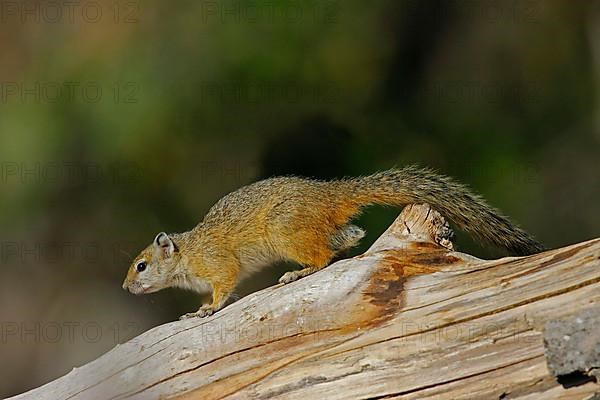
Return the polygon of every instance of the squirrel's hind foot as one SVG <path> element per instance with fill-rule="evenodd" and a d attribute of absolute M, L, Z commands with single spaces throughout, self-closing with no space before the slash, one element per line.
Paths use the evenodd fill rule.
<path fill-rule="evenodd" d="M 299 279 L 309 275 L 319 270 L 318 268 L 310 267 L 299 270 L 288 271 L 279 279 L 279 283 L 286 284 L 293 282 Z"/>

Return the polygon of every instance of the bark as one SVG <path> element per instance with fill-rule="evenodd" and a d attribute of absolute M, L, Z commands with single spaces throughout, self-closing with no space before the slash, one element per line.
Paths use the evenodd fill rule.
<path fill-rule="evenodd" d="M 273 399 L 368 399 L 391 398 L 414 399 L 516 399 L 589 398 L 600 386 L 591 381 L 565 389 L 549 371 L 544 354 L 543 329 L 548 321 L 567 318 L 597 305 L 600 300 L 600 238 L 532 256 L 485 261 L 453 250 L 452 232 L 442 216 L 427 205 L 410 205 L 364 255 L 339 261 L 313 275 L 284 286 L 274 286 L 248 296 L 208 318 L 179 321 L 158 326 L 59 379 L 15 398 L 22 399 L 142 399 L 165 398 L 190 399 Z"/>

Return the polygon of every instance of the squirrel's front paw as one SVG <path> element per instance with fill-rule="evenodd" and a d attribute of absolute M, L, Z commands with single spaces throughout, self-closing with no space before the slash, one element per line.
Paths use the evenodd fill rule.
<path fill-rule="evenodd" d="M 212 315 L 215 311 L 213 307 L 206 305 L 208 306 L 203 306 L 196 312 L 191 313 L 187 313 L 183 315 L 179 318 L 181 320 L 193 318 L 197 318 L 195 317 L 201 318 L 206 317 Z"/>

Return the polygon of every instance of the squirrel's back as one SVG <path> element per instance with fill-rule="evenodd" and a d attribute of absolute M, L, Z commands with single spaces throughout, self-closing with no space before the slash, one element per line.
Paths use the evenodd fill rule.
<path fill-rule="evenodd" d="M 246 239 L 262 236 L 278 240 L 329 240 L 334 233 L 343 227 L 367 205 L 376 204 L 401 206 L 410 203 L 428 203 L 464 230 L 485 241 L 505 248 L 515 255 L 529 254 L 543 250 L 541 245 L 496 209 L 490 206 L 479 196 L 473 193 L 465 186 L 447 177 L 439 175 L 430 170 L 413 167 L 406 167 L 401 169 L 392 169 L 367 176 L 328 181 L 291 177 L 270 178 L 241 188 L 227 195 L 213 206 L 203 221 L 204 226 L 218 225 L 232 235 L 241 234 Z"/>

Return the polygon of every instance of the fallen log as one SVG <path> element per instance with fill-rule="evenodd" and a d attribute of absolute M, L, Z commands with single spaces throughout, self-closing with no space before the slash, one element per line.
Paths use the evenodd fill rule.
<path fill-rule="evenodd" d="M 587 399 L 600 389 L 593 376 L 575 385 L 562 385 L 549 370 L 544 351 L 544 327 L 548 322 L 588 312 L 600 303 L 600 238 L 527 257 L 514 257 L 485 261 L 453 250 L 452 232 L 441 215 L 426 205 L 408 205 L 389 229 L 362 255 L 337 262 L 315 274 L 288 285 L 278 285 L 247 296 L 210 317 L 172 322 L 152 329 L 61 378 L 13 398 L 18 399 L 215 399 L 219 398 L 240 399 L 368 399 L 391 398 L 414 399 L 551 399 L 556 398 Z"/>

